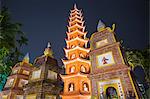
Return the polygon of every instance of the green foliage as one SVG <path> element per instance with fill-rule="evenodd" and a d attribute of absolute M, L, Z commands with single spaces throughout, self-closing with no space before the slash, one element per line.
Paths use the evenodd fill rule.
<path fill-rule="evenodd" d="M 0 14 L 0 24 L 3 18 L 2 14 L 1 16 Z"/>
<path fill-rule="evenodd" d="M 0 16 L 3 16 L 3 19 L 1 20 L 0 31 L 0 48 L 3 48 L 4 47 L 9 50 L 10 54 L 9 52 L 12 61 L 13 61 L 14 64 L 11 65 L 13 65 L 17 62 L 19 58 L 22 54 L 20 50 L 23 45 L 27 45 L 28 40 L 24 35 L 24 34 L 21 30 L 21 26 L 23 26 L 19 23 L 15 23 L 11 22 L 11 18 L 7 8 L 3 7 L 0 13 Z"/>
<path fill-rule="evenodd" d="M 1 48 L 0 51 L 0 89 L 1 91 L 3 87 L 9 74 L 11 73 L 11 67 L 12 61 L 10 61 L 8 56 L 9 54 L 9 50 L 4 47 L 5 48 Z"/>
<path fill-rule="evenodd" d="M 11 67 L 12 61 L 9 60 L 9 55 L 8 57 L 9 53 L 8 49 L 4 48 L 3 48 L 1 49 L 0 50 L 0 73 L 7 76 L 9 75 L 11 71 Z"/>
<path fill-rule="evenodd" d="M 138 65 L 143 67 L 144 70 L 146 75 L 146 79 L 149 83 L 150 81 L 149 67 L 150 61 L 150 48 L 147 48 L 143 50 L 127 50 L 126 53 L 126 57 L 128 62 L 131 67 L 132 65 L 132 69 L 134 69 L 134 67 Z"/>
<path fill-rule="evenodd" d="M 11 72 L 12 65 L 13 67 L 15 63 L 16 64 L 19 60 L 19 57 L 23 55 L 21 51 L 21 47 L 24 45 L 27 45 L 28 40 L 25 36 L 23 32 L 21 30 L 21 26 L 23 26 L 19 23 L 15 23 L 11 21 L 11 17 L 7 8 L 3 7 L 2 8 L 1 10 L 0 8 L 0 90 L 1 90 L 6 81 L 6 79 Z"/>

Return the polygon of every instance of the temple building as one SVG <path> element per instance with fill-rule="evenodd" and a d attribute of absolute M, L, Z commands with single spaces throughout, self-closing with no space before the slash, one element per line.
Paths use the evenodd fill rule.
<path fill-rule="evenodd" d="M 62 88 L 61 85 L 61 79 L 58 73 L 59 73 L 59 68 L 57 62 L 57 61 L 53 56 L 53 54 L 50 43 L 48 43 L 47 47 L 44 52 L 44 55 L 41 56 L 36 58 L 33 64 L 34 68 L 31 75 L 29 77 L 29 83 L 25 85 L 24 90 L 25 91 L 24 95 L 24 99 L 55 99 L 60 96 L 59 95 L 59 94 Z"/>
<path fill-rule="evenodd" d="M 70 14 L 67 29 L 67 33 L 66 31 L 67 36 L 65 40 L 66 46 L 64 49 L 65 54 L 65 58 L 62 59 L 63 65 L 62 67 L 59 67 L 56 59 L 54 58 L 52 48 L 49 42 L 46 48 L 43 55 L 35 59 L 33 65 L 29 63 L 29 57 L 28 53 L 24 58 L 23 61 L 18 63 L 13 67 L 11 75 L 9 76 L 5 86 L 3 90 L 0 94 L 2 97 L 2 99 L 141 99 L 140 97 L 138 87 L 137 89 L 135 81 L 132 77 L 131 70 L 126 61 L 122 52 L 121 44 L 116 40 L 116 36 L 114 31 L 115 27 L 115 24 L 112 25 L 112 28 L 108 27 L 101 21 L 98 22 L 97 32 L 93 33 L 90 39 L 90 48 L 88 47 L 89 43 L 89 39 L 86 37 L 87 31 L 86 33 L 82 12 L 77 8 L 76 3 L 71 11 L 70 9 Z M 65 68 L 65 73 L 61 73 L 63 72 L 62 68 Z"/>
<path fill-rule="evenodd" d="M 106 27 L 104 23 L 103 24 L 100 20 L 97 29 L 98 31 L 95 33 L 93 33 L 90 39 L 91 53 L 90 51 L 91 69 L 90 77 L 92 85 L 92 96 L 94 96 L 93 99 L 94 99 L 95 96 L 95 99 L 139 99 L 139 97 L 137 93 L 137 89 L 135 86 L 134 80 L 132 79 L 131 72 L 129 67 L 125 61 L 121 51 L 121 46 L 119 42 L 117 41 L 116 41 L 114 29 L 115 29 L 115 25 L 113 23 L 112 28 L 112 30 L 110 27 Z"/>
<path fill-rule="evenodd" d="M 81 10 L 78 10 L 76 5 L 74 5 L 74 9 L 72 10 L 71 11 L 69 19 L 69 24 L 68 28 L 67 37 L 65 40 L 67 45 L 66 48 L 64 48 L 66 58 L 62 60 L 64 64 L 65 68 L 65 75 L 61 75 L 62 80 L 63 78 L 64 85 L 64 89 L 62 93 L 61 94 L 62 99 L 90 99 L 91 95 L 91 86 L 89 78 L 87 77 L 90 72 L 90 67 L 91 63 L 89 59 L 89 55 L 88 54 L 90 50 L 87 46 L 89 40 L 86 37 L 87 32 L 85 32 L 85 28 L 82 14 Z"/>
<path fill-rule="evenodd" d="M 29 63 L 29 54 L 28 54 L 24 57 L 23 61 L 18 63 L 13 67 L 11 75 L 9 76 L 5 86 L 4 87 L 3 91 L 1 92 L 2 98 L 3 99 L 23 99 L 24 90 L 23 92 L 23 86 L 28 83 L 29 76 L 33 68 L 32 64 Z"/>

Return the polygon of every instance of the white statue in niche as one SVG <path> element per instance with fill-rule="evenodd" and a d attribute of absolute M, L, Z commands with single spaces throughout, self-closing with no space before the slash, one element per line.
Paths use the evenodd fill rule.
<path fill-rule="evenodd" d="M 84 58 L 84 56 L 81 52 L 80 55 L 79 53 L 80 57 Z"/>
<path fill-rule="evenodd" d="M 71 66 L 70 73 L 74 73 L 75 71 L 75 67 L 73 66 L 72 68 Z"/>
<path fill-rule="evenodd" d="M 72 54 L 71 59 L 73 59 L 77 56 L 75 54 Z"/>
<path fill-rule="evenodd" d="M 87 83 L 84 83 L 83 85 L 83 89 L 84 91 L 88 91 L 88 87 Z"/>
<path fill-rule="evenodd" d="M 69 91 L 74 91 L 74 84 L 70 84 L 69 87 Z"/>
<path fill-rule="evenodd" d="M 81 66 L 81 72 L 86 72 L 86 68 L 82 65 Z"/>

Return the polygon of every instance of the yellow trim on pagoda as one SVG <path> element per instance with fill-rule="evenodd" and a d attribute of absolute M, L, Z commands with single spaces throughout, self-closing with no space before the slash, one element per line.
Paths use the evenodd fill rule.
<path fill-rule="evenodd" d="M 136 99 L 139 99 L 137 92 L 132 79 L 130 72 L 130 70 L 128 70 L 129 80 L 130 78 L 131 84 L 135 93 Z"/>
<path fill-rule="evenodd" d="M 25 57 L 22 62 L 29 63 L 29 58 L 27 57 Z"/>
<path fill-rule="evenodd" d="M 2 99 L 8 99 L 8 95 L 2 95 Z"/>
<path fill-rule="evenodd" d="M 121 51 L 119 46 L 118 48 L 119 54 L 121 57 L 121 61 L 122 59 L 123 64 L 125 64 Z"/>
<path fill-rule="evenodd" d="M 29 65 L 30 66 L 34 66 L 30 63 L 28 63 L 24 61 L 23 61 L 19 63 L 21 67 L 22 66 L 24 65 L 22 64 L 26 64 L 25 63 Z"/>
<path fill-rule="evenodd" d="M 98 29 L 98 32 L 101 32 L 107 29 L 104 27 L 102 27 Z"/>
<path fill-rule="evenodd" d="M 113 34 L 113 39 L 115 43 L 116 41 L 115 36 Z"/>
<path fill-rule="evenodd" d="M 115 84 L 108 84 L 104 85 L 104 93 L 106 93 L 106 89 L 109 87 L 114 87 L 116 89 L 118 97 L 120 94 L 120 92 L 119 94 L 117 83 L 113 83 Z"/>
<path fill-rule="evenodd" d="M 94 45 L 92 41 L 90 44 L 91 51 L 93 48 L 94 50 Z M 94 40 L 93 39 L 93 35 L 94 37 L 95 33 L 93 33 L 90 38 L 90 41 Z"/>
<path fill-rule="evenodd" d="M 30 95 L 26 95 L 26 99 L 33 99 L 33 97 L 36 99 L 37 94 L 28 94 Z"/>
<path fill-rule="evenodd" d="M 115 24 L 113 24 L 112 26 L 112 30 L 110 27 L 106 27 L 106 29 L 110 32 L 114 32 L 115 28 Z"/>
<path fill-rule="evenodd" d="M 18 73 L 21 73 L 21 68 L 19 68 L 18 71 Z M 23 64 L 22 63 L 22 65 L 23 65 Z"/>
<path fill-rule="evenodd" d="M 103 32 L 101 31 L 107 30 L 111 33 L 114 32 L 115 28 L 115 24 L 112 25 L 112 29 L 109 27 L 107 27 L 103 26 L 105 27 L 100 27 L 98 30 L 98 32 Z"/>
<path fill-rule="evenodd" d="M 14 78 L 12 87 L 16 87 L 15 86 L 17 80 L 17 77 L 15 78 Z"/>

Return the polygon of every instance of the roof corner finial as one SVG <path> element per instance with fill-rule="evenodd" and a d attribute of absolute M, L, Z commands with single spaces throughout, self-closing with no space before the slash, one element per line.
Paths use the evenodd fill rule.
<path fill-rule="evenodd" d="M 28 53 L 24 56 L 23 61 L 24 62 L 29 63 L 29 53 Z"/>
<path fill-rule="evenodd" d="M 47 47 L 47 48 L 51 48 L 51 46 L 50 42 L 48 42 Z"/>
<path fill-rule="evenodd" d="M 98 30 L 99 32 L 105 28 L 105 24 L 100 20 L 99 20 L 97 28 L 97 32 Z"/>

